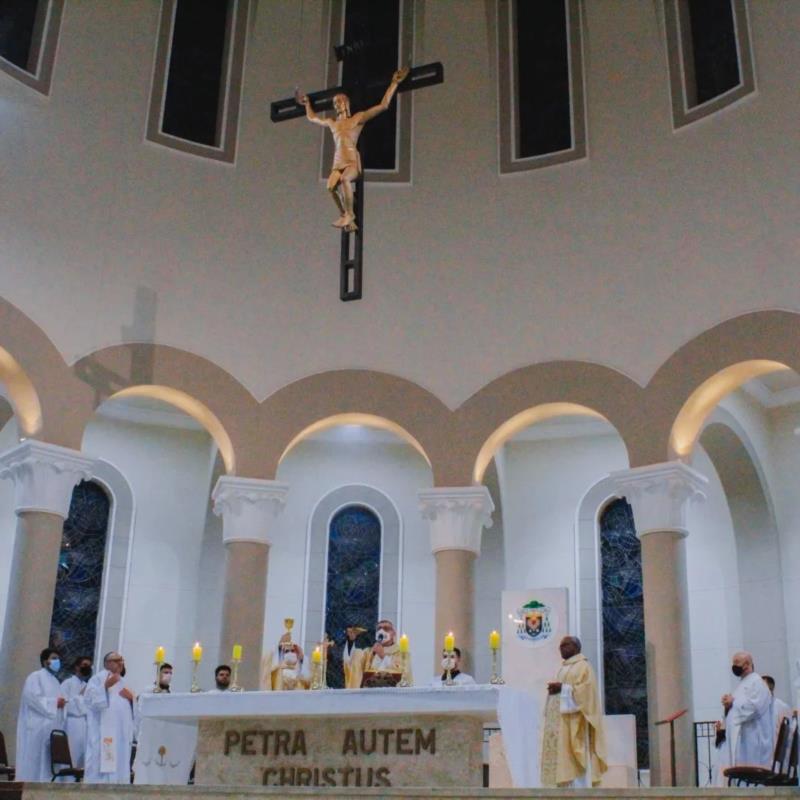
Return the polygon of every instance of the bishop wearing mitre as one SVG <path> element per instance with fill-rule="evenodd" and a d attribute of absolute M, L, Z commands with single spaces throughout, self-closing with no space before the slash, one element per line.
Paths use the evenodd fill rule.
<path fill-rule="evenodd" d="M 384 619 L 377 622 L 375 637 L 375 643 L 369 650 L 355 647 L 355 638 L 364 630 L 353 626 L 347 629 L 347 640 L 344 647 L 343 658 L 346 688 L 358 688 L 385 685 L 394 685 L 399 681 L 404 669 L 403 660 L 397 641 L 396 629 L 392 622 Z M 410 663 L 406 668 L 406 681 L 412 683 Z"/>

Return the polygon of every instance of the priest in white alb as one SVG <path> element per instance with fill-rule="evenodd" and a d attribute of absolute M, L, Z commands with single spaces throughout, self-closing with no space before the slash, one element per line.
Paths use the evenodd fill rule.
<path fill-rule="evenodd" d="M 728 748 L 728 758 L 731 766 L 753 766 L 770 767 L 772 762 L 774 734 L 770 691 L 759 674 L 755 672 L 751 654 L 743 650 L 734 654 L 732 661 L 732 672 L 740 680 L 733 693 L 723 695 L 722 702 L 725 713 L 726 744 Z"/>
<path fill-rule="evenodd" d="M 89 783 L 119 783 L 126 784 L 130 782 L 130 763 L 134 729 L 134 713 L 135 697 L 125 683 L 124 677 L 125 661 L 119 653 L 112 651 L 103 658 L 103 668 L 89 681 L 84 697 L 88 720 L 85 781 Z"/>
<path fill-rule="evenodd" d="M 50 781 L 52 774 L 50 764 L 50 734 L 52 730 L 63 728 L 63 712 L 66 702 L 57 675 L 61 666 L 59 652 L 47 647 L 40 655 L 41 668 L 28 676 L 23 689 L 18 716 L 16 738 L 16 781 Z"/>
<path fill-rule="evenodd" d="M 545 723 L 542 737 L 541 782 L 544 787 L 590 788 L 599 784 L 602 775 L 607 769 L 605 740 L 602 710 L 596 676 L 588 660 L 581 652 L 581 642 L 577 637 L 567 636 L 560 641 L 559 649 L 563 661 L 555 680 L 548 684 L 548 697 L 545 709 Z"/>

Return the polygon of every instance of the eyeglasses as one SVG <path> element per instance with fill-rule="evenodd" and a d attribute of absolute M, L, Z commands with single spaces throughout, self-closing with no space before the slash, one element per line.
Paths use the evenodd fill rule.
<path fill-rule="evenodd" d="M 115 663 L 124 663 L 125 659 L 121 657 L 119 658 L 111 658 L 107 659 L 108 662 Z"/>

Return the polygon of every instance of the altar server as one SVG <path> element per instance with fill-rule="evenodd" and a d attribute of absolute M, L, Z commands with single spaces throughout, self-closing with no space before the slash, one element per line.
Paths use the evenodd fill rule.
<path fill-rule="evenodd" d="M 215 681 L 215 688 L 210 690 L 208 694 L 215 694 L 228 691 L 230 687 L 230 683 L 232 672 L 231 667 L 226 664 L 222 664 L 217 666 L 214 673 Z"/>
<path fill-rule="evenodd" d="M 87 730 L 87 712 L 84 700 L 86 688 L 92 673 L 93 659 L 87 656 L 82 656 L 75 660 L 73 667 L 74 674 L 66 679 L 61 685 L 67 703 L 66 708 L 66 729 L 73 766 L 77 768 L 84 768 Z"/>
<path fill-rule="evenodd" d="M 134 709 L 135 697 L 123 680 L 124 659 L 119 653 L 112 651 L 103 658 L 104 668 L 89 681 L 84 697 L 88 721 L 85 782 L 90 783 L 129 783 L 131 751 L 134 731 Z"/>
<path fill-rule="evenodd" d="M 726 717 L 726 743 L 729 748 L 730 764 L 734 766 L 758 766 L 769 767 L 772 761 L 774 734 L 771 711 L 771 694 L 761 676 L 755 672 L 751 654 L 743 650 L 734 654 L 732 661 L 732 672 L 740 680 L 733 694 L 723 694 L 722 703 Z"/>
<path fill-rule="evenodd" d="M 442 652 L 442 661 L 441 659 L 442 672 L 441 676 L 435 677 L 432 682 L 432 687 L 440 687 L 446 684 L 447 677 L 447 671 L 450 670 L 450 675 L 453 685 L 463 686 L 466 685 L 475 685 L 476 682 L 472 676 L 461 671 L 461 650 L 457 647 L 453 649 L 453 655 L 451 656 L 445 651 Z"/>
<path fill-rule="evenodd" d="M 590 663 L 582 653 L 580 639 L 567 635 L 561 641 L 559 647 L 563 661 L 555 681 L 548 683 L 548 697 L 545 709 L 545 723 L 542 740 L 541 775 L 542 786 L 589 788 L 599 783 L 602 775 L 607 769 L 603 717 L 596 677 Z"/>
<path fill-rule="evenodd" d="M 775 681 L 773 677 L 765 674 L 762 678 L 770 691 L 771 699 L 771 707 L 770 711 L 775 740 L 776 740 L 782 719 L 785 717 L 791 718 L 791 710 L 790 706 L 774 695 L 775 685 Z"/>
<path fill-rule="evenodd" d="M 63 728 L 63 712 L 66 702 L 57 674 L 61 667 L 59 652 L 48 647 L 40 653 L 41 668 L 27 676 L 21 698 L 17 724 L 16 747 L 16 781 L 49 781 L 52 776 L 50 765 L 50 734 L 52 730 Z"/>
<path fill-rule="evenodd" d="M 403 661 L 396 639 L 396 629 L 390 620 L 379 620 L 376 627 L 375 644 L 369 649 L 362 649 L 355 646 L 355 640 L 362 629 L 352 627 L 347 629 L 347 640 L 344 647 L 343 658 L 346 688 L 362 688 L 365 672 L 382 673 L 394 673 L 398 680 L 403 670 Z M 410 664 L 407 666 L 406 679 L 412 684 Z"/>

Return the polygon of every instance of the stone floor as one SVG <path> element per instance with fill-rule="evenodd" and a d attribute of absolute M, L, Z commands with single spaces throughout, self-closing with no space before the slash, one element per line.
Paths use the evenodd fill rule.
<path fill-rule="evenodd" d="M 324 790 L 309 788 L 288 789 L 277 787 L 232 787 L 227 789 L 214 787 L 179 787 L 89 786 L 81 784 L 0 784 L 0 800 L 98 800 L 244 800 L 255 800 L 258 796 L 275 800 L 298 798 L 310 800 L 377 798 L 390 798 L 394 800 L 460 800 L 464 798 L 485 798 L 489 800 L 512 800 L 516 798 L 536 798 L 540 800 L 563 800 L 567 798 L 620 798 L 626 800 L 656 800 L 662 798 L 731 798 L 737 800 L 751 798 L 790 798 L 798 800 L 800 792 L 799 788 L 719 789 L 674 789 L 666 788 L 642 789 L 548 790 L 430 789 L 419 788 L 359 789 L 335 788 Z"/>

